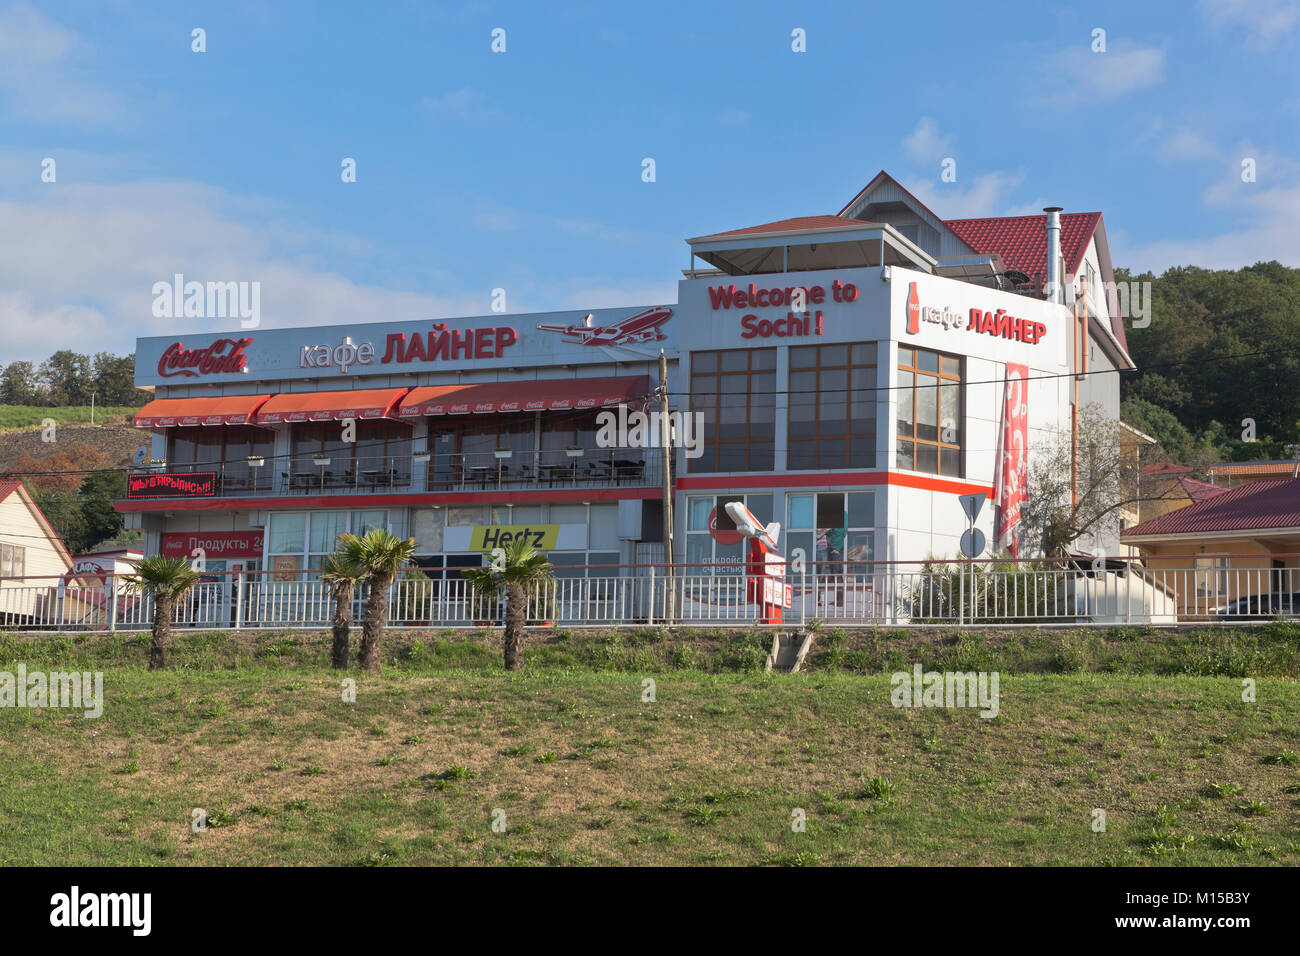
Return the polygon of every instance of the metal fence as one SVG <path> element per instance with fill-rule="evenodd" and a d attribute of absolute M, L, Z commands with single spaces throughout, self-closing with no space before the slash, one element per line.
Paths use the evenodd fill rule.
<path fill-rule="evenodd" d="M 1095 565 L 1028 561 L 822 563 L 790 568 L 784 580 L 791 604 L 784 612 L 784 626 L 803 626 L 813 621 L 846 626 L 970 625 L 1218 623 L 1300 617 L 1300 567 L 1155 567 L 1132 559 Z M 528 598 L 528 624 L 585 627 L 620 625 L 758 625 L 764 618 L 738 565 L 708 566 L 611 566 L 586 568 L 582 577 L 559 576 L 532 589 Z M 182 628 L 322 628 L 331 624 L 332 604 L 326 582 L 315 572 L 268 571 L 208 574 L 176 605 L 175 626 Z M 0 581 L 0 629 L 141 631 L 150 627 L 154 611 L 151 597 L 128 590 L 119 577 L 101 579 L 29 578 Z M 390 626 L 425 627 L 497 626 L 503 619 L 503 601 L 478 596 L 463 578 L 416 575 L 401 578 L 391 586 L 388 619 Z M 1241 556 L 1256 564 L 1295 563 L 1295 555 Z M 354 598 L 354 619 L 359 622 L 367 594 L 363 586 Z"/>

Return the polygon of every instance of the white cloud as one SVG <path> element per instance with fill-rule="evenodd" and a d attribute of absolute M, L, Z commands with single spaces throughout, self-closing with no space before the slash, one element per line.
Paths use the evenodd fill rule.
<path fill-rule="evenodd" d="M 422 114 L 431 119 L 438 120 L 456 120 L 476 122 L 482 122 L 498 117 L 499 111 L 489 106 L 487 96 L 467 86 L 458 90 L 449 92 L 437 97 L 425 97 L 420 100 L 417 107 Z"/>
<path fill-rule="evenodd" d="M 0 105 L 12 115 L 47 122 L 80 126 L 117 126 L 129 115 L 117 97 L 95 82 L 85 64 L 92 60 L 89 46 L 82 37 L 23 2 L 15 2 L 0 8 Z"/>
<path fill-rule="evenodd" d="M 1157 137 L 1157 153 L 1163 159 L 1177 161 L 1190 161 L 1216 159 L 1221 156 L 1221 151 L 1199 129 L 1184 127 L 1172 131 L 1169 135 Z"/>
<path fill-rule="evenodd" d="M 919 163 L 937 163 L 952 155 L 953 135 L 940 135 L 936 120 L 923 116 L 919 120 L 915 128 L 902 142 L 904 149 L 913 160 Z"/>
<path fill-rule="evenodd" d="M 1292 0 L 1200 0 L 1199 10 L 1213 28 L 1239 27 L 1246 32 L 1248 46 L 1256 49 L 1269 50 L 1293 31 L 1300 22 L 1300 4 Z"/>
<path fill-rule="evenodd" d="M 1023 172 L 1004 172 L 996 171 L 976 176 L 968 186 L 963 186 L 960 164 L 958 170 L 958 182 L 950 184 L 922 181 L 914 185 L 905 182 L 906 187 L 941 219 L 978 218 L 1003 215 L 1009 196 L 1025 179 Z"/>
<path fill-rule="evenodd" d="M 1224 217 L 1237 219 L 1238 225 L 1219 234 L 1163 240 L 1126 248 L 1124 243 L 1112 241 L 1112 256 L 1116 262 L 1137 270 L 1150 270 L 1158 273 L 1172 266 L 1195 265 L 1207 268 L 1237 268 L 1261 261 L 1275 260 L 1292 267 L 1300 266 L 1300 232 L 1294 225 L 1300 218 L 1300 163 L 1245 144 L 1223 154 L 1256 158 L 1257 182 L 1242 182 L 1239 160 L 1223 163 L 1224 173 L 1202 193 L 1201 200 L 1206 209 Z"/>
<path fill-rule="evenodd" d="M 1165 53 L 1160 48 L 1138 46 L 1123 40 L 1110 44 L 1104 53 L 1093 52 L 1088 44 L 1056 52 L 1042 66 L 1041 92 L 1036 102 L 1040 105 L 1061 105 L 1092 102 L 1110 99 L 1160 83 L 1164 79 Z"/>

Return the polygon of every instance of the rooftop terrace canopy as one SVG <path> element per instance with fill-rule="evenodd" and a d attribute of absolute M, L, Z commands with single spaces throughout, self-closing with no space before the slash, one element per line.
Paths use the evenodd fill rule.
<path fill-rule="evenodd" d="M 782 220 L 757 226 L 688 239 L 692 255 L 692 271 L 697 256 L 728 275 L 743 275 L 896 265 L 933 273 L 937 261 L 888 224 L 867 222 L 842 216 L 823 215 Z"/>

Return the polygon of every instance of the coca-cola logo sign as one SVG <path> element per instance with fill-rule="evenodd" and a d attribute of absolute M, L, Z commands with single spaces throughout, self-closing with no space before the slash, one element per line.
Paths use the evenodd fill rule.
<path fill-rule="evenodd" d="M 244 351 L 254 340 L 250 337 L 237 339 L 223 338 L 214 341 L 206 347 L 187 349 L 180 340 L 169 346 L 160 357 L 157 368 L 159 375 L 163 377 L 185 376 L 196 377 L 201 375 L 238 373 L 246 371 L 247 356 Z"/>

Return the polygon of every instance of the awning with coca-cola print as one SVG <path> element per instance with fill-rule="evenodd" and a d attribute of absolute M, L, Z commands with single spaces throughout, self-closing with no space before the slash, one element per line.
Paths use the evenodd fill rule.
<path fill-rule="evenodd" d="M 267 394 L 254 395 L 237 395 L 213 397 L 155 399 L 143 407 L 135 416 L 134 423 L 137 427 L 156 428 L 175 426 L 190 426 L 237 425 L 250 423 L 255 413 L 271 396 Z"/>
<path fill-rule="evenodd" d="M 592 409 L 624 404 L 638 408 L 643 406 L 651 390 L 650 376 L 553 379 L 465 384 L 414 388 L 403 400 L 398 413 L 401 418 L 424 416 L 461 415 Z"/>

